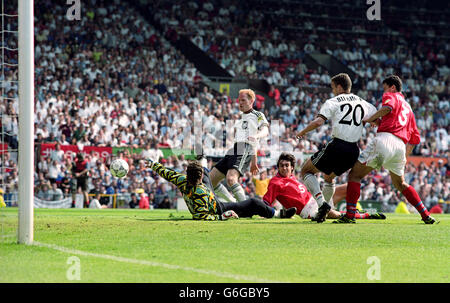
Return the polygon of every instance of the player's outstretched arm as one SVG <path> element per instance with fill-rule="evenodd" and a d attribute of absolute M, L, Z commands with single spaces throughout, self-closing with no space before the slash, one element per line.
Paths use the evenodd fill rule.
<path fill-rule="evenodd" d="M 388 114 L 392 111 L 392 108 L 387 106 L 384 106 L 380 109 L 374 114 L 368 118 L 363 120 L 363 122 L 370 123 L 374 123 L 372 122 L 378 121 L 378 119 Z"/>
<path fill-rule="evenodd" d="M 301 139 L 304 136 L 309 132 L 316 129 L 324 124 L 326 120 L 321 116 L 319 116 L 316 118 L 307 125 L 304 129 L 297 133 L 296 137 L 297 139 Z"/>
<path fill-rule="evenodd" d="M 167 168 L 166 168 L 161 164 L 150 159 L 147 159 L 147 167 L 150 168 L 160 176 L 169 182 L 170 182 L 175 185 L 183 192 L 186 186 L 186 175 L 184 174 L 179 173 L 171 169 Z"/>

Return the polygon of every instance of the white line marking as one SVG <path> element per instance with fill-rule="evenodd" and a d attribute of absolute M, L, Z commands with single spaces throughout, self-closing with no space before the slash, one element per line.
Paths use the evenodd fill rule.
<path fill-rule="evenodd" d="M 0 238 L 9 238 L 16 237 L 16 235 L 0 235 Z"/>
<path fill-rule="evenodd" d="M 66 253 L 90 257 L 102 258 L 105 259 L 120 262 L 130 263 L 158 267 L 162 267 L 168 269 L 189 271 L 207 275 L 211 275 L 224 278 L 229 278 L 237 280 L 242 280 L 254 282 L 265 283 L 286 283 L 284 282 L 267 280 L 256 277 L 235 274 L 210 270 L 201 269 L 190 267 L 181 266 L 170 264 L 151 261 L 133 259 L 121 257 L 110 255 L 100 254 L 82 251 L 59 246 L 52 244 L 48 244 L 35 241 L 33 243 L 34 246 L 44 247 L 60 251 Z"/>

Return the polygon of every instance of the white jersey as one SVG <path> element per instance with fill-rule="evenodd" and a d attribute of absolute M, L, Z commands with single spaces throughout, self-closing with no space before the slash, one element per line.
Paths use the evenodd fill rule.
<path fill-rule="evenodd" d="M 362 120 L 371 116 L 377 111 L 374 106 L 361 98 L 353 94 L 341 94 L 337 96 L 327 100 L 322 106 L 320 110 L 319 115 L 326 119 L 332 121 L 332 136 L 348 142 L 357 142 L 361 137 L 363 132 L 364 124 Z"/>
<path fill-rule="evenodd" d="M 242 118 L 235 124 L 235 138 L 234 143 L 243 142 L 253 145 L 257 144 L 257 142 L 250 142 L 247 137 L 255 137 L 257 133 L 264 125 L 269 126 L 269 124 L 264 114 L 261 112 L 254 110 L 250 111 L 252 112 L 242 114 Z"/>

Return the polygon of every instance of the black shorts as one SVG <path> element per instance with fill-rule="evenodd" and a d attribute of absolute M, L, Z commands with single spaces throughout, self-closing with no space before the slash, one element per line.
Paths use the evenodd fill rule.
<path fill-rule="evenodd" d="M 328 175 L 332 173 L 339 176 L 354 166 L 359 156 L 360 151 L 357 143 L 352 143 L 336 138 L 331 139 L 326 146 L 311 156 L 311 160 L 313 165 L 322 172 Z"/>
<path fill-rule="evenodd" d="M 80 178 L 76 178 L 77 184 L 77 189 L 81 187 L 82 191 L 87 191 L 88 187 L 88 182 L 87 177 L 78 177 Z"/>
<path fill-rule="evenodd" d="M 226 175 L 229 169 L 236 169 L 240 174 L 242 176 L 249 170 L 250 164 L 254 153 L 254 149 L 250 144 L 246 143 L 235 143 L 233 147 L 229 150 L 227 152 L 224 158 L 221 159 L 215 166 L 220 172 Z"/>

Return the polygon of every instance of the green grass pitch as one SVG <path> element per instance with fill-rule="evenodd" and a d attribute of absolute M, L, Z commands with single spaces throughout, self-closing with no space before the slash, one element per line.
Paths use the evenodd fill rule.
<path fill-rule="evenodd" d="M 180 283 L 221 282 L 225 283 L 244 282 L 292 282 L 323 283 L 360 282 L 364 283 L 407 282 L 413 283 L 434 282 L 449 282 L 450 266 L 449 258 L 450 240 L 450 215 L 435 215 L 441 222 L 437 225 L 424 225 L 418 214 L 412 215 L 387 214 L 387 220 L 358 220 L 356 225 L 334 225 L 329 219 L 321 225 L 298 217 L 291 219 L 264 219 L 259 217 L 215 222 L 192 221 L 189 213 L 172 210 L 156 210 L 106 209 L 102 210 L 76 209 L 55 210 L 49 209 L 35 209 L 34 246 L 16 244 L 18 210 L 14 208 L 2 208 L 0 212 L 0 283 L 31 282 L 85 283 L 92 282 L 139 282 Z"/>

